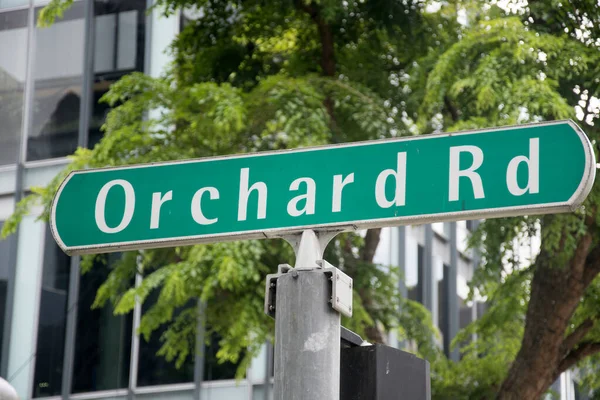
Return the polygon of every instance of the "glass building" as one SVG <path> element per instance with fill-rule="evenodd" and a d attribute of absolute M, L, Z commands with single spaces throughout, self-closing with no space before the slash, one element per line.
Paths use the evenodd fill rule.
<path fill-rule="evenodd" d="M 36 219 L 42 210 L 34 210 L 33 214 L 25 217 L 16 234 L 0 242 L 0 374 L 14 386 L 22 399 L 38 398 L 69 399 L 269 399 L 272 374 L 272 348 L 266 344 L 241 381 L 234 380 L 236 365 L 215 363 L 218 338 L 213 338 L 195 358 L 179 369 L 155 355 L 159 347 L 159 332 L 147 343 L 136 334 L 142 310 L 138 305 L 132 315 L 114 316 L 110 308 L 90 309 L 96 290 L 106 277 L 106 268 L 96 268 L 81 277 L 78 257 L 68 257 L 58 249 L 46 225 Z M 16 202 L 33 187 L 46 185 L 67 163 L 66 157 L 78 147 L 93 146 L 101 137 L 100 129 L 108 108 L 97 101 L 117 79 L 133 71 L 140 71 L 157 76 L 169 61 L 165 50 L 179 30 L 181 16 L 163 17 L 156 11 L 146 13 L 153 0 L 114 0 L 76 1 L 63 17 L 48 28 L 37 28 L 37 15 L 47 0 L 0 0 L 0 226 L 14 210 Z M 466 249 L 466 238 L 475 223 L 459 222 L 384 229 L 376 258 L 379 263 L 401 265 L 406 280 L 400 289 L 406 296 L 421 302 L 430 310 L 443 335 L 441 345 L 453 359 L 459 357 L 457 352 L 450 354 L 447 349 L 456 332 L 483 312 L 483 304 L 467 302 L 467 284 L 477 264 L 476 256 Z M 561 378 L 557 388 L 564 400 L 575 399 L 571 380 Z M 113 262 L 115 256 L 106 256 L 106 262 Z"/>

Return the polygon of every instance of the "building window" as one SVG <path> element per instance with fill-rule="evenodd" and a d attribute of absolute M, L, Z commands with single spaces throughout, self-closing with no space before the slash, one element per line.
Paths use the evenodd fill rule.
<path fill-rule="evenodd" d="M 98 288 L 106 280 L 111 264 L 118 260 L 121 255 L 115 254 L 105 255 L 107 262 L 97 261 L 91 271 L 81 276 L 79 295 L 74 367 L 72 392 L 76 393 L 123 388 L 128 387 L 132 332 L 132 314 L 114 316 L 111 303 L 100 309 L 91 309 Z"/>
<path fill-rule="evenodd" d="M 467 220 L 466 223 L 466 228 L 469 232 L 473 232 L 475 227 L 475 221 L 471 220 Z"/>
<path fill-rule="evenodd" d="M 191 382 L 193 381 L 194 363 L 195 358 L 193 352 L 187 358 L 184 363 L 180 368 L 176 368 L 174 360 L 169 362 L 162 356 L 156 354 L 162 346 L 161 336 L 167 327 L 163 326 L 152 333 L 148 341 L 140 336 L 139 359 L 139 364 L 137 382 L 138 386 L 162 385 L 169 384 Z M 142 307 L 143 314 L 150 309 L 156 302 L 159 296 L 160 290 L 154 290 L 147 298 Z M 197 310 L 197 301 L 190 301 L 187 305 L 173 313 L 173 322 L 180 312 L 191 307 Z M 193 343 L 191 348 L 195 348 L 195 338 L 192 338 Z"/>
<path fill-rule="evenodd" d="M 28 9 L 0 13 L 0 127 L 0 165 L 16 163 L 19 153 L 23 114 L 23 102 L 24 90 L 27 67 L 27 37 Z M 0 8 L 12 5 L 20 1 L 0 0 Z"/>
<path fill-rule="evenodd" d="M 45 235 L 44 255 L 37 341 L 33 393 L 35 397 L 59 395 L 61 390 L 66 321 L 70 265 L 70 257 L 63 253 L 55 242 L 48 226 Z"/>
<path fill-rule="evenodd" d="M 33 113 L 32 126 L 28 136 L 27 153 L 27 160 L 32 161 L 66 156 L 74 152 L 78 144 L 79 116 L 82 97 L 82 79 L 84 62 L 85 34 L 84 2 L 76 2 L 65 12 L 64 17 L 48 28 L 40 28 L 36 29 Z M 103 124 L 108 108 L 107 104 L 99 104 L 99 99 L 109 89 L 110 85 L 127 73 L 134 71 L 143 71 L 145 35 L 145 1 L 139 0 L 120 1 L 94 1 L 95 20 L 94 51 L 94 75 L 92 94 L 92 113 L 88 130 L 89 146 L 92 147 L 103 137 L 99 127 Z M 39 12 L 41 7 L 36 10 L 36 19 Z"/>
<path fill-rule="evenodd" d="M 452 224 L 449 222 L 444 222 L 443 225 L 444 235 L 448 238 L 450 238 L 452 234 Z"/>
<path fill-rule="evenodd" d="M 457 229 L 456 233 L 457 237 L 457 250 L 464 254 L 468 251 L 468 240 L 470 236 L 470 232 L 467 228 L 465 221 L 457 221 Z"/>
<path fill-rule="evenodd" d="M 459 320 L 459 329 L 463 329 L 471 323 L 473 319 L 473 308 L 471 302 L 464 299 L 460 296 L 458 296 L 459 308 L 460 315 Z"/>
<path fill-rule="evenodd" d="M 459 330 L 461 330 L 468 326 L 473 320 L 473 307 L 472 303 L 459 295 L 458 294 L 459 316 Z M 460 343 L 459 347 L 465 346 L 471 341 L 467 340 L 467 341 Z"/>
<path fill-rule="evenodd" d="M 449 286 L 449 279 L 450 267 L 443 263 L 442 279 L 438 281 L 438 324 L 442 337 L 443 348 L 446 355 L 449 357 L 450 353 L 450 344 L 452 339 L 449 335 L 449 318 L 450 312 L 448 299 L 450 291 Z"/>
<path fill-rule="evenodd" d="M 27 160 L 32 161 L 66 156 L 74 152 L 78 143 L 79 112 L 82 93 L 81 85 L 85 35 L 84 2 L 76 2 L 64 13 L 64 17 L 47 28 L 35 28 L 34 77 L 34 87 L 32 121 L 27 142 Z M 38 7 L 35 14 L 36 20 L 43 7 Z"/>
<path fill-rule="evenodd" d="M 417 245 L 417 256 L 415 261 L 414 257 L 410 257 L 407 264 L 406 275 L 406 285 L 409 299 L 422 303 L 423 301 L 423 292 L 422 288 L 424 267 L 424 247 L 420 245 Z"/>
<path fill-rule="evenodd" d="M 110 85 L 126 74 L 135 71 L 144 71 L 145 26 L 146 16 L 145 10 L 146 0 L 107 0 L 105 1 L 96 1 L 94 8 L 95 21 L 94 64 L 94 78 L 92 90 L 92 113 L 88 130 L 89 147 L 92 147 L 99 142 L 102 137 L 101 127 L 109 110 L 108 105 L 99 102 L 100 98 L 108 91 Z"/>
<path fill-rule="evenodd" d="M 0 10 L 2 9 L 9 8 L 13 8 L 21 6 L 25 6 L 29 4 L 29 0 L 0 0 Z"/>
<path fill-rule="evenodd" d="M 229 362 L 219 363 L 216 355 L 219 349 L 219 344 L 220 338 L 217 334 L 213 334 L 205 347 L 204 360 L 205 358 L 204 367 L 204 375 L 203 380 L 208 381 L 234 379 L 239 365 L 239 363 L 233 363 Z M 242 353 L 239 360 L 243 357 Z"/>

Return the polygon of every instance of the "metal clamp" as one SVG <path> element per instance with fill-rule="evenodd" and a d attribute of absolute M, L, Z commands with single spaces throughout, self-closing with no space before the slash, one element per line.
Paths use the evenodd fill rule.
<path fill-rule="evenodd" d="M 275 274 L 268 274 L 266 278 L 265 301 L 264 306 L 264 310 L 265 314 L 275 319 L 276 295 L 276 283 L 278 278 L 282 275 L 293 269 L 289 264 L 280 264 L 278 267 L 278 272 Z"/>
<path fill-rule="evenodd" d="M 316 264 L 320 265 L 326 275 L 329 275 L 332 287 L 332 292 L 331 304 L 333 309 L 348 317 L 352 316 L 353 284 L 353 279 L 340 270 L 324 260 L 318 260 Z"/>
<path fill-rule="evenodd" d="M 347 275 L 340 270 L 324 260 L 317 260 L 316 263 L 319 267 L 329 278 L 331 285 L 331 297 L 330 302 L 333 309 L 348 317 L 352 317 L 353 280 Z M 288 264 L 279 264 L 277 273 L 267 275 L 266 280 L 264 312 L 267 315 L 275 319 L 277 278 L 286 273 L 298 274 L 300 270 L 293 268 Z"/>

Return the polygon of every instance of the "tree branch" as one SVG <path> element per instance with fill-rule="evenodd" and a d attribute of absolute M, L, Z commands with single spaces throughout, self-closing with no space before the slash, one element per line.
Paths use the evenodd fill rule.
<path fill-rule="evenodd" d="M 596 247 L 590 252 L 586 258 L 585 267 L 582 278 L 582 282 L 585 287 L 589 286 L 594 278 L 600 273 L 600 245 L 596 245 Z"/>
<path fill-rule="evenodd" d="M 590 317 L 581 324 L 570 334 L 565 338 L 561 346 L 562 354 L 568 354 L 587 334 L 594 326 L 594 321 Z"/>
<path fill-rule="evenodd" d="M 366 262 L 371 263 L 373 262 L 374 256 L 380 240 L 381 228 L 376 228 L 374 229 L 369 229 L 367 232 L 364 240 L 365 244 L 361 251 L 361 259 Z"/>
<path fill-rule="evenodd" d="M 571 351 L 562 361 L 559 365 L 555 374 L 556 379 L 563 372 L 571 368 L 581 360 L 584 358 L 600 352 L 600 342 L 585 342 L 580 344 L 577 348 Z"/>
<path fill-rule="evenodd" d="M 296 0 L 295 3 L 298 8 L 308 14 L 317 26 L 321 45 L 321 62 L 320 62 L 324 76 L 331 77 L 335 75 L 336 66 L 334 49 L 335 51 L 333 32 L 331 26 L 322 16 L 318 7 L 316 7 L 314 3 L 307 4 L 302 0 Z"/>
<path fill-rule="evenodd" d="M 445 106 L 448 110 L 449 111 L 452 118 L 453 122 L 457 122 L 459 118 L 459 112 L 457 108 L 452 103 L 449 97 L 448 96 L 444 96 L 444 104 Z"/>
<path fill-rule="evenodd" d="M 593 240 L 592 234 L 588 231 L 579 241 L 578 245 L 571 261 L 571 268 L 572 272 L 576 277 L 577 279 L 581 280 L 581 283 L 585 283 L 582 278 L 583 278 L 590 250 Z M 563 236 L 564 237 L 568 236 L 565 233 Z M 586 285 L 582 288 L 585 290 Z"/>
<path fill-rule="evenodd" d="M 295 0 L 296 7 L 309 15 L 313 22 L 317 25 L 321 47 L 321 55 L 320 64 L 323 76 L 330 77 L 334 77 L 336 72 L 335 45 L 332 27 L 322 16 L 318 7 L 313 3 L 307 4 L 302 0 Z M 324 105 L 330 118 L 330 127 L 334 130 L 336 123 L 334 111 L 334 102 L 331 96 L 327 95 L 324 101 Z"/>

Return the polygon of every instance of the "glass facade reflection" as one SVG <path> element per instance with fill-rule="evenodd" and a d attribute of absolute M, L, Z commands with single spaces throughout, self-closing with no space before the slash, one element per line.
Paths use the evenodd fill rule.
<path fill-rule="evenodd" d="M 111 84 L 129 72 L 144 70 L 144 52 L 146 33 L 145 0 L 130 0 L 126 1 L 112 0 L 106 1 L 95 1 L 94 6 L 94 79 L 92 85 L 92 113 L 88 130 L 89 147 L 93 147 L 102 137 L 101 127 L 109 109 L 107 105 L 98 101 L 106 93 Z"/>
<path fill-rule="evenodd" d="M 63 17 L 48 28 L 35 28 L 34 72 L 34 87 L 32 120 L 27 142 L 27 161 L 33 161 L 66 156 L 73 153 L 77 147 L 80 106 L 82 94 L 82 82 L 85 27 L 83 2 L 76 2 L 65 13 Z M 40 11 L 41 7 L 36 9 L 36 18 Z"/>
<path fill-rule="evenodd" d="M 42 274 L 42 283 L 39 316 L 33 393 L 35 397 L 51 396 L 60 394 L 61 390 L 66 320 L 67 311 L 67 301 L 70 267 L 70 257 L 61 251 L 54 240 L 48 227 L 45 234 L 44 245 L 44 258 Z"/>
<path fill-rule="evenodd" d="M 73 4 L 62 18 L 49 27 L 35 29 L 34 74 L 34 87 L 32 121 L 27 143 L 27 161 L 35 161 L 45 159 L 63 157 L 73 153 L 77 147 L 82 89 L 85 41 L 84 1 Z M 143 71 L 145 35 L 145 1 L 136 0 L 128 1 L 94 1 L 94 66 L 91 98 L 92 112 L 88 134 L 91 147 L 101 139 L 100 127 L 104 121 L 108 107 L 98 102 L 101 96 L 107 91 L 111 84 L 128 72 Z M 42 7 L 36 9 L 36 17 Z"/>
<path fill-rule="evenodd" d="M 98 77 L 114 78 L 126 72 L 143 69 L 144 50 L 145 1 L 119 1 L 114 0 L 110 1 L 95 1 L 95 46 L 94 71 Z"/>
<path fill-rule="evenodd" d="M 13 164 L 17 162 L 19 151 L 23 117 L 24 94 L 27 66 L 28 13 L 30 12 L 26 9 L 9 12 L 0 12 L 0 56 L 0 94 L 0 165 Z M 0 0 L 0 7 L 7 3 Z"/>
<path fill-rule="evenodd" d="M 406 266 L 408 267 L 406 283 L 408 291 L 408 298 L 414 301 L 423 302 L 423 280 L 424 264 L 425 260 L 424 255 L 424 247 L 421 245 L 417 245 L 417 252 L 416 263 L 410 263 Z"/>
<path fill-rule="evenodd" d="M 214 333 L 210 338 L 204 352 L 204 375 L 203 380 L 208 381 L 234 379 L 238 368 L 238 364 L 229 362 L 220 363 L 217 358 L 216 354 L 219 348 L 219 343 L 220 337 Z"/>
<path fill-rule="evenodd" d="M 449 332 L 449 317 L 450 313 L 449 304 L 447 300 L 447 297 L 450 292 L 449 284 L 450 280 L 449 273 L 450 275 L 450 266 L 446 264 L 442 264 L 442 274 L 441 279 L 438 278 L 438 324 L 442 338 L 443 348 L 448 357 L 450 353 L 450 345 L 451 339 Z"/>
<path fill-rule="evenodd" d="M 144 338 L 140 338 L 139 364 L 146 366 L 138 370 L 138 378 L 137 382 L 139 386 L 146 386 L 164 384 L 169 384 L 189 382 L 193 381 L 194 363 L 194 358 L 188 357 L 181 368 L 176 368 L 173 362 L 168 362 L 165 358 L 155 356 L 162 345 L 160 338 L 165 330 L 164 326 L 153 333 L 147 342 Z M 146 300 L 142 308 L 144 312 L 153 306 L 158 299 L 159 291 L 155 289 Z M 183 309 L 190 308 L 196 308 L 196 302 L 190 302 L 187 306 L 175 311 L 172 318 L 175 319 Z"/>
<path fill-rule="evenodd" d="M 28 0 L 0 0 L 0 9 L 7 9 L 25 6 L 29 3 Z"/>
<path fill-rule="evenodd" d="M 92 309 L 93 304 L 97 290 L 107 277 L 109 272 L 111 263 L 118 259 L 118 255 L 108 255 L 105 261 L 97 261 L 92 270 L 81 277 L 79 295 L 75 352 L 72 392 L 79 393 L 124 388 L 128 387 L 133 322 L 131 314 L 117 316 L 113 314 L 111 304 L 106 304 L 105 307 Z"/>
<path fill-rule="evenodd" d="M 468 305 L 463 299 L 459 298 L 460 310 L 460 319 L 459 317 L 460 325 L 460 329 L 462 329 L 469 325 L 472 321 L 472 306 Z M 466 340 L 459 343 L 459 347 L 463 347 L 469 344 L 470 340 Z M 462 359 L 462 353 L 461 356 Z"/>

